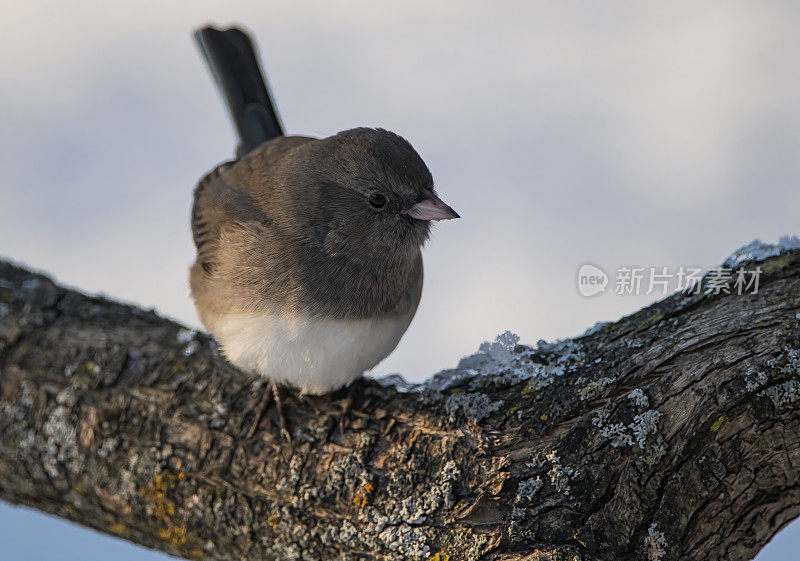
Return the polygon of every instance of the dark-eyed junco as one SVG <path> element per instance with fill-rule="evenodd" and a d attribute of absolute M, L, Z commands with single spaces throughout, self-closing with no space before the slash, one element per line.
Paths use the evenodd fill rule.
<path fill-rule="evenodd" d="M 405 139 L 384 129 L 354 128 L 323 139 L 284 135 L 248 36 L 238 28 L 219 30 L 208 26 L 195 34 L 229 107 L 239 135 L 238 159 L 218 166 L 201 180 L 195 189 L 192 228 L 198 256 L 190 274 L 191 291 L 202 322 L 220 344 L 227 359 L 240 368 L 313 394 L 327 393 L 348 384 L 385 358 L 397 345 L 416 312 L 424 280 L 421 247 L 428 237 L 431 220 L 458 218 L 458 214 L 435 195 L 432 176 L 422 159 Z"/>

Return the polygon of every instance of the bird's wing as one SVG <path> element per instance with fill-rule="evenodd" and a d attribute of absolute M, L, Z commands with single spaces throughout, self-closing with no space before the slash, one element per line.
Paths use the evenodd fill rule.
<path fill-rule="evenodd" d="M 222 229 L 227 225 L 254 220 L 262 222 L 268 220 L 254 203 L 253 199 L 245 192 L 226 180 L 225 173 L 235 162 L 225 162 L 210 172 L 198 183 L 194 193 L 194 200 L 191 220 L 193 237 L 197 252 L 197 261 L 207 273 L 213 272 Z"/>
<path fill-rule="evenodd" d="M 263 144 L 240 160 L 223 163 L 206 175 L 195 188 L 191 221 L 194 242 L 197 250 L 198 262 L 207 273 L 212 273 L 218 261 L 217 253 L 222 242 L 223 232 L 254 222 L 260 225 L 269 227 L 270 219 L 263 209 L 269 206 L 264 204 L 271 195 L 275 180 L 273 171 L 281 158 L 289 155 L 292 150 L 304 144 L 316 140 L 308 137 L 291 136 L 277 138 Z"/>

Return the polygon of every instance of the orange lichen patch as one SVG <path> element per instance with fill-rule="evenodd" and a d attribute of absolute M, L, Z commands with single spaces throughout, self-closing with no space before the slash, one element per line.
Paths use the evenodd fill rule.
<path fill-rule="evenodd" d="M 114 523 L 109 526 L 109 530 L 114 533 L 117 534 L 125 534 L 129 531 L 128 530 L 126 526 L 120 523 Z"/>
<path fill-rule="evenodd" d="M 181 472 L 176 474 L 172 473 L 160 474 L 155 476 L 151 485 L 140 490 L 143 497 L 151 502 L 153 507 L 152 512 L 153 517 L 160 521 L 163 526 L 158 532 L 158 536 L 176 546 L 180 546 L 186 544 L 188 540 L 186 526 L 178 523 L 174 520 L 177 510 L 175 503 L 168 498 L 168 493 L 177 487 L 179 482 L 185 480 L 185 474 Z"/>
<path fill-rule="evenodd" d="M 161 538 L 170 542 L 174 545 L 181 545 L 187 542 L 186 529 L 182 524 L 181 526 L 173 526 L 160 530 L 158 534 Z"/>
<path fill-rule="evenodd" d="M 374 489 L 373 485 L 369 483 L 365 483 L 362 487 L 360 492 L 355 496 L 352 502 L 361 508 L 364 508 L 368 504 L 369 500 L 369 496 Z"/>
<path fill-rule="evenodd" d="M 177 483 L 185 479 L 185 474 L 181 472 L 177 474 L 168 473 L 163 475 L 160 474 L 155 477 L 152 484 L 140 491 L 143 497 L 152 501 L 155 507 L 154 512 L 154 517 L 162 519 L 172 517 L 175 513 L 175 504 L 167 498 L 167 493 L 176 487 Z"/>
<path fill-rule="evenodd" d="M 449 556 L 447 553 L 441 552 L 437 552 L 437 553 L 430 557 L 429 561 L 449 561 Z"/>
<path fill-rule="evenodd" d="M 154 516 L 158 518 L 165 518 L 174 516 L 175 512 L 175 505 L 170 501 L 165 501 L 160 502 L 156 504 L 156 508 L 154 512 Z"/>

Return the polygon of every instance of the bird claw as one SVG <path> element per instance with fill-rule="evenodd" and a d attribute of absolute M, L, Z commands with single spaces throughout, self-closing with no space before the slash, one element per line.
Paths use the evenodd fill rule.
<path fill-rule="evenodd" d="M 278 416 L 280 433 L 287 441 L 291 445 L 292 441 L 287 422 L 283 409 L 282 398 L 279 385 L 275 382 L 269 382 L 269 390 L 265 393 L 264 397 L 259 404 L 256 414 L 251 425 L 245 434 L 246 438 L 252 438 L 255 434 L 268 409 L 270 404 L 274 402 Z"/>
<path fill-rule="evenodd" d="M 272 393 L 279 419 L 281 433 L 290 445 L 292 444 L 292 439 L 288 427 L 287 421 L 284 412 L 283 413 L 282 399 L 279 386 L 276 382 L 271 382 L 271 393 Z"/>
<path fill-rule="evenodd" d="M 350 384 L 347 393 L 347 395 L 343 403 L 343 407 L 340 415 L 338 424 L 339 432 L 343 434 L 346 430 L 348 418 L 353 410 L 353 405 L 356 400 L 360 398 L 361 385 L 360 380 L 356 380 Z"/>

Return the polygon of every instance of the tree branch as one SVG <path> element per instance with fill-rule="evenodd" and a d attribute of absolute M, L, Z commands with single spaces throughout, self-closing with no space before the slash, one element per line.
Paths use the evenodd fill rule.
<path fill-rule="evenodd" d="M 761 287 L 756 295 L 674 295 L 639 312 L 574 340 L 528 348 L 505 339 L 409 392 L 368 380 L 331 396 L 285 398 L 293 443 L 282 440 L 272 409 L 261 413 L 266 381 L 233 370 L 220 356 L 213 341 L 151 312 L 58 287 L 45 277 L 0 261 L 0 499 L 26 505 L 177 556 L 199 559 L 277 559 L 596 560 L 747 560 L 800 510 L 800 252 L 790 252 L 762 263 Z"/>

